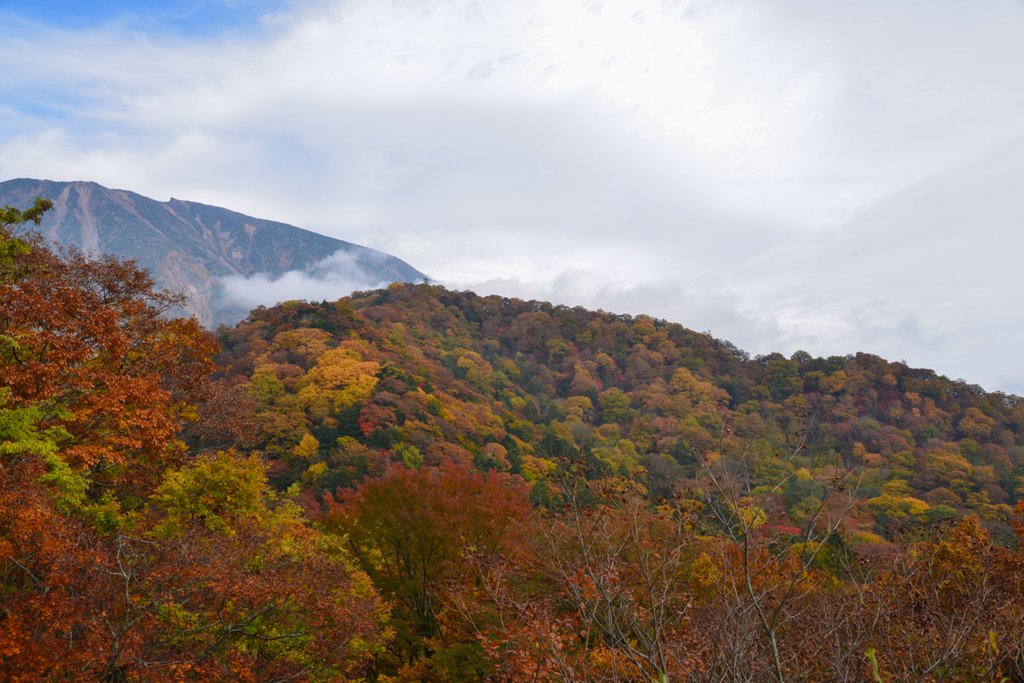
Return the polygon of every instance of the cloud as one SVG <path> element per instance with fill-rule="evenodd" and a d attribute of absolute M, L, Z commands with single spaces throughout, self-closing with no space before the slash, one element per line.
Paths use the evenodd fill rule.
<path fill-rule="evenodd" d="M 307 271 L 289 271 L 275 278 L 260 273 L 250 277 L 237 275 L 221 277 L 220 282 L 223 286 L 223 297 L 230 301 L 254 307 L 258 305 L 271 306 L 290 300 L 333 301 L 350 294 L 354 291 L 375 289 L 386 286 L 389 282 L 374 275 L 360 265 L 352 254 L 339 251 L 313 264 Z M 373 252 L 361 254 L 361 259 L 373 259 L 377 256 Z"/>
<path fill-rule="evenodd" d="M 762 284 L 751 305 L 776 313 L 782 327 L 790 332 L 788 345 L 798 344 L 820 348 L 868 351 L 891 359 L 906 358 L 911 365 L 927 366 L 949 376 L 970 378 L 983 386 L 1008 390 L 1007 379 L 1021 363 L 1012 349 L 1024 339 L 1024 319 L 1018 305 L 1018 255 L 1024 251 L 1024 205 L 1018 189 L 1024 184 L 1024 138 L 1019 138 L 893 193 L 857 216 L 840 231 L 784 243 L 752 263 L 751 275 Z"/>
<path fill-rule="evenodd" d="M 258 29 L 198 36 L 122 23 L 75 30 L 22 24 L 0 48 L 0 90 L 0 175 L 91 180 L 164 199 L 175 196 L 282 221 L 387 251 L 443 282 L 633 313 L 646 312 L 714 332 L 753 352 L 803 348 L 817 356 L 865 350 L 999 387 L 1024 326 L 1013 299 L 1016 254 L 1021 253 L 1020 144 L 1024 123 L 1024 10 L 1012 0 L 988 0 L 967 5 L 908 2 L 773 3 L 640 0 L 629 3 L 320 0 L 277 5 Z M 239 282 L 238 291 L 264 291 L 261 301 L 326 296 L 332 287 L 371 286 L 295 272 L 279 282 Z"/>
<path fill-rule="evenodd" d="M 562 3 L 439 3 L 324 2 L 302 5 L 276 18 L 272 33 L 199 40 L 108 27 L 81 32 L 35 30 L 4 45 L 5 61 L 18 64 L 2 81 L 15 98 L 62 111 L 76 143 L 95 149 L 137 149 L 142 182 L 166 193 L 166 185 L 187 182 L 175 157 L 152 158 L 152 148 L 181 146 L 186 133 L 215 138 L 227 147 L 254 150 L 261 160 L 243 179 L 279 187 L 282 175 L 306 182 L 319 170 L 327 185 L 350 169 L 365 173 L 362 190 L 393 189 L 409 152 L 439 153 L 432 141 L 448 141 L 464 128 L 466 118 L 494 144 L 514 128 L 523 146 L 487 145 L 481 154 L 433 157 L 440 178 L 464 169 L 481 181 L 500 182 L 509 161 L 546 155 L 528 140 L 548 126 L 579 126 L 599 156 L 611 146 L 643 146 L 644 166 L 654 161 L 667 185 L 696 186 L 695 194 L 761 219 L 779 218 L 811 228 L 847 214 L 844 204 L 862 204 L 900 182 L 924 176 L 968 147 L 1004 136 L 1022 99 L 1015 89 L 993 87 L 1020 74 L 1020 48 L 1013 46 L 1012 19 L 1003 3 L 991 3 L 960 16 L 952 10 L 922 26 L 916 13 L 888 9 L 885 3 L 858 3 L 857 11 L 808 12 L 779 2 L 770 12 L 758 3 L 665 3 L 649 0 L 599 10 Z M 1002 57 L 1005 73 L 958 80 L 956 90 L 940 77 L 963 61 L 980 65 Z M 929 121 L 957 106 L 964 120 L 950 132 Z M 224 158 L 212 145 L 198 145 L 190 152 L 193 165 Z M 222 172 L 218 184 L 194 182 L 206 194 L 231 193 L 233 182 Z M 567 154 L 547 166 L 556 172 L 571 170 L 577 157 Z M 999 21 L 1001 33 L 982 42 L 975 34 Z M 927 59 L 935 45 L 957 46 L 937 53 L 956 57 Z M 302 159 L 305 173 L 289 167 L 288 157 Z M 165 168 L 176 178 L 146 176 Z M 464 113 L 444 126 L 454 109 Z M 904 97 L 900 109 L 885 106 Z M 250 190 L 249 203 L 264 193 Z"/>

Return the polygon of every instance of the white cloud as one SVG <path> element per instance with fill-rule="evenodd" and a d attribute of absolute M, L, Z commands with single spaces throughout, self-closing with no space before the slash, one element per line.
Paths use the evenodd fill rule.
<path fill-rule="evenodd" d="M 1021 253 L 1021 137 L 1024 126 L 1024 9 L 1010 0 L 956 3 L 870 1 L 830 3 L 636 0 L 604 3 L 326 0 L 295 4 L 258 35 L 201 40 L 133 33 L 115 25 L 85 32 L 24 28 L 0 47 L 0 86 L 6 94 L 0 124 L 0 176 L 87 179 L 165 199 L 170 196 L 216 204 L 386 250 L 444 282 L 674 319 L 756 351 L 805 349 L 825 355 L 863 350 L 1007 388 L 1016 356 L 985 353 L 985 348 L 1011 349 L 1024 332 L 1024 320 L 1013 301 L 1015 254 Z M 324 290 L 300 272 L 277 283 L 242 283 L 269 303 L 285 298 L 319 298 Z"/>
<path fill-rule="evenodd" d="M 339 251 L 313 264 L 307 271 L 289 271 L 277 277 L 272 278 L 265 274 L 259 274 L 249 277 L 237 275 L 221 277 L 219 282 L 224 286 L 223 296 L 228 300 L 254 307 L 258 305 L 271 306 L 290 300 L 320 301 L 324 300 L 333 301 L 350 294 L 354 291 L 375 289 L 386 286 L 390 281 L 383 280 L 364 269 L 350 253 Z M 374 257 L 371 253 L 362 255 L 364 259 Z"/>

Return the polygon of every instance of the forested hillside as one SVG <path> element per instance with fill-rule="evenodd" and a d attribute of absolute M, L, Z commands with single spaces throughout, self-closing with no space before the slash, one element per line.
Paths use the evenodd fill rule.
<path fill-rule="evenodd" d="M 893 524 L 910 518 L 924 522 L 975 512 L 993 530 L 1004 530 L 1017 498 L 1024 496 L 1024 400 L 867 354 L 814 358 L 800 351 L 788 359 L 777 353 L 752 359 L 729 343 L 666 321 L 449 291 L 440 287 L 395 284 L 386 290 L 358 293 L 337 302 L 295 302 L 253 312 L 247 322 L 222 331 L 221 375 L 246 378 L 261 401 L 261 447 L 274 461 L 275 479 L 282 487 L 305 476 L 317 492 L 351 485 L 397 461 L 411 466 L 456 463 L 517 474 L 534 483 L 534 500 L 542 501 L 559 458 L 579 454 L 599 473 L 637 475 L 655 494 L 668 497 L 671 485 L 695 479 L 702 462 L 723 458 L 757 463 L 787 449 L 799 431 L 806 447 L 786 465 L 790 481 L 776 494 L 775 521 L 781 526 L 798 527 L 809 502 L 822 500 L 826 479 L 856 471 L 858 501 L 846 525 L 853 537 L 878 542 L 894 533 Z"/>
<path fill-rule="evenodd" d="M 156 290 L 150 274 L 111 256 L 92 261 L 74 249 L 55 253 L 32 228 L 49 206 L 40 199 L 31 209 L 4 209 L 0 229 L 0 680 L 22 682 L 306 681 L 568 683 L 882 681 L 1024 681 L 1024 407 L 1020 399 L 865 354 L 816 360 L 804 353 L 753 358 L 726 342 L 673 323 L 404 284 L 321 303 L 295 301 L 256 310 L 241 324 L 207 333 L 194 318 L 167 318 L 182 297 Z"/>

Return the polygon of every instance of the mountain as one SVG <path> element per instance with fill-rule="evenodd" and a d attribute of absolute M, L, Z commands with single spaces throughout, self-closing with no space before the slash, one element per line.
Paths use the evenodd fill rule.
<path fill-rule="evenodd" d="M 129 191 L 110 189 L 93 182 L 60 182 L 22 178 L 0 183 L 0 204 L 25 209 L 38 197 L 51 200 L 55 207 L 47 213 L 40 230 L 51 241 L 80 248 L 87 253 L 107 253 L 136 260 L 151 272 L 160 287 L 189 292 L 192 302 L 185 308 L 207 327 L 234 323 L 246 316 L 254 303 L 235 298 L 224 288 L 224 277 L 251 277 L 260 273 L 272 280 L 290 271 L 304 271 L 322 276 L 327 269 L 369 289 L 391 281 L 422 281 L 425 275 L 403 261 L 385 253 L 281 223 L 256 218 L 218 207 L 176 199 L 160 202 Z M 334 254 L 332 261 L 320 263 Z"/>

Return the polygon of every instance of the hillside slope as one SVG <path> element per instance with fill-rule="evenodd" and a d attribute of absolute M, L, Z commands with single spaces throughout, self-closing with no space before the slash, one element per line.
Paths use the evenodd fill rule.
<path fill-rule="evenodd" d="M 128 191 L 110 189 L 91 182 L 55 182 L 46 180 L 18 179 L 0 183 L 0 204 L 22 209 L 31 205 L 36 196 L 53 201 L 54 209 L 46 214 L 41 229 L 47 238 L 62 245 L 72 245 L 90 253 L 107 253 L 136 260 L 153 274 L 159 286 L 188 291 L 193 299 L 187 310 L 208 327 L 234 323 L 246 316 L 252 302 L 234 301 L 226 295 L 219 277 L 264 275 L 273 278 L 291 270 L 308 270 L 324 258 L 340 252 L 347 255 L 351 279 L 373 286 L 393 281 L 419 281 L 425 276 L 408 264 L 390 255 L 281 223 L 254 218 L 222 208 L 175 199 L 162 203 Z"/>
<path fill-rule="evenodd" d="M 848 530 L 873 541 L 890 521 L 927 521 L 975 512 L 996 528 L 1004 525 L 1016 500 L 1024 497 L 1024 400 L 863 353 L 819 359 L 799 351 L 788 359 L 777 353 L 751 359 L 731 344 L 665 321 L 419 286 L 395 284 L 384 290 L 359 292 L 331 304 L 292 303 L 255 312 L 222 338 L 221 374 L 244 376 L 263 402 L 261 446 L 274 459 L 278 484 L 286 485 L 303 477 L 321 491 L 352 484 L 394 460 L 435 465 L 450 461 L 520 473 L 530 481 L 544 482 L 560 456 L 582 454 L 596 472 L 625 473 L 643 466 L 649 490 L 667 496 L 671 486 L 696 477 L 699 459 L 744 460 L 755 472 L 771 470 L 773 454 L 790 449 L 794 433 L 809 433 L 806 452 L 788 464 L 792 474 L 777 503 L 779 527 L 799 525 L 802 509 L 824 490 L 823 482 L 851 469 L 862 473 Z"/>

